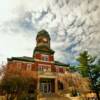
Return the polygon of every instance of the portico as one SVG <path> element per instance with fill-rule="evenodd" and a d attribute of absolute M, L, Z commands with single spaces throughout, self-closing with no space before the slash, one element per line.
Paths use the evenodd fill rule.
<path fill-rule="evenodd" d="M 40 80 L 40 84 L 39 89 L 40 87 L 40 92 L 45 93 L 49 93 L 47 94 L 55 92 L 55 79 L 42 78 Z"/>
<path fill-rule="evenodd" d="M 50 76 L 44 75 L 40 75 L 38 79 L 38 83 L 37 88 L 42 94 L 47 94 L 56 93 L 57 91 L 57 81 L 56 76 Z"/>

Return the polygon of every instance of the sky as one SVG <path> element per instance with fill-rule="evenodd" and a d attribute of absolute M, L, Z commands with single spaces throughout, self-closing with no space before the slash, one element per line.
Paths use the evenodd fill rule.
<path fill-rule="evenodd" d="M 38 30 L 39 32 L 42 28 L 48 31 L 51 37 L 51 47 L 55 52 L 55 59 L 59 61 L 63 62 L 67 64 L 76 64 L 76 59 L 80 52 L 87 50 L 91 55 L 100 57 L 100 0 L 0 0 L 0 64 L 7 62 L 7 58 L 19 56 L 27 56 L 31 57 L 35 46 L 36 46 L 36 40 L 35 40 Z"/>

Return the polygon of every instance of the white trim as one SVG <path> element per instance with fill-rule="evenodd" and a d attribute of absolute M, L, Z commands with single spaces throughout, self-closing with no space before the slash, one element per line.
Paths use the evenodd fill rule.
<path fill-rule="evenodd" d="M 47 72 L 51 72 L 51 65 L 39 64 L 38 65 L 38 71 Z"/>
<path fill-rule="evenodd" d="M 38 75 L 39 78 L 51 78 L 49 79 L 54 78 L 54 79 L 57 78 L 57 76 L 49 75 Z"/>
<path fill-rule="evenodd" d="M 42 64 L 38 64 L 40 67 L 40 65 L 43 66 L 47 67 L 51 67 L 51 65 Z"/>
<path fill-rule="evenodd" d="M 41 60 L 44 61 L 49 61 L 49 56 L 44 54 L 41 54 Z"/>
<path fill-rule="evenodd" d="M 23 61 L 13 60 L 13 62 L 16 62 L 25 63 L 29 64 L 28 63 L 34 64 L 34 62 L 29 62 Z"/>
<path fill-rule="evenodd" d="M 52 63 L 54 63 L 54 61 L 46 61 L 40 60 L 35 58 L 34 60 L 40 62 Z"/>

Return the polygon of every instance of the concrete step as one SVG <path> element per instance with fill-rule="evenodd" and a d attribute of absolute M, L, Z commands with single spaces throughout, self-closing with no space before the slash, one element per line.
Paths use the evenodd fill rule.
<path fill-rule="evenodd" d="M 39 98 L 39 100 L 72 100 L 68 98 L 67 97 L 57 96 L 56 96 L 47 96 Z"/>

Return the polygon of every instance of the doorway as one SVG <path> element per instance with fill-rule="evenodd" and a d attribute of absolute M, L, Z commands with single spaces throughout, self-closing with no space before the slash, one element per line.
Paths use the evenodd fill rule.
<path fill-rule="evenodd" d="M 51 83 L 40 83 L 40 91 L 44 93 L 51 93 Z"/>

